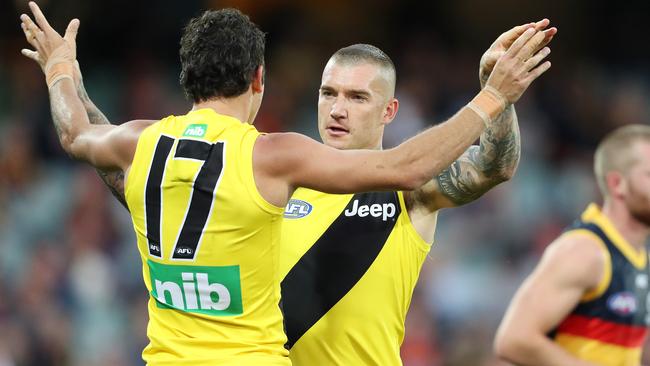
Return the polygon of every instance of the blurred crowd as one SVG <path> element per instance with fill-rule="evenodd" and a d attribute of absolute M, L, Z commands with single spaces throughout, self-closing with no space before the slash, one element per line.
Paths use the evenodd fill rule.
<path fill-rule="evenodd" d="M 62 30 L 72 16 L 81 18 L 78 55 L 88 93 L 113 123 L 185 113 L 192 104 L 185 100 L 178 85 L 177 49 L 183 23 L 207 7 L 235 6 L 248 14 L 268 34 L 265 101 L 255 123 L 261 131 L 298 131 L 317 138 L 316 114 L 317 92 L 322 69 L 331 52 L 353 43 L 371 43 L 385 50 L 394 60 L 398 72 L 397 95 L 401 105 L 396 119 L 386 129 L 384 148 L 392 146 L 423 129 L 448 118 L 478 91 L 478 60 L 497 34 L 516 24 L 547 17 L 560 29 L 550 58 L 554 66 L 527 93 L 516 106 L 522 134 L 522 157 L 516 176 L 468 206 L 441 212 L 434 245 L 426 262 L 409 313 L 402 353 L 405 366 L 459 365 L 498 365 L 491 352 L 492 338 L 510 297 L 546 247 L 591 201 L 600 201 L 592 174 L 592 150 L 603 135 L 618 126 L 631 123 L 650 123 L 650 74 L 646 69 L 649 51 L 630 47 L 634 42 L 625 36 L 644 29 L 641 17 L 632 7 L 607 9 L 606 19 L 598 5 L 583 0 L 554 6 L 504 0 L 490 2 L 490 7 L 476 0 L 423 5 L 385 1 L 347 3 L 341 0 L 304 2 L 274 1 L 198 1 L 168 2 L 51 0 L 40 3 L 56 28 Z M 0 8 L 0 304 L 0 366 L 37 365 L 140 365 L 140 352 L 146 344 L 146 293 L 129 215 L 110 194 L 92 168 L 70 161 L 60 148 L 51 122 L 46 87 L 39 67 L 18 52 L 27 45 L 19 31 L 18 14 L 27 10 L 24 0 L 2 1 Z"/>

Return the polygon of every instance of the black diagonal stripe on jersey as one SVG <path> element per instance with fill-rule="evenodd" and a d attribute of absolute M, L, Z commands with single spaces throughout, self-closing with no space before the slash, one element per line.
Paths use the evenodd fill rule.
<path fill-rule="evenodd" d="M 161 258 L 160 230 L 161 210 L 161 187 L 166 161 L 172 147 L 174 143 L 174 139 L 165 135 L 161 135 L 156 146 L 150 169 L 150 172 L 147 181 L 145 191 L 145 200 L 146 222 L 148 245 L 150 255 Z"/>
<path fill-rule="evenodd" d="M 282 303 L 285 319 L 285 327 L 288 338 L 286 347 L 290 349 L 296 341 L 350 291 L 366 272 L 379 254 L 391 232 L 401 211 L 397 192 L 372 192 L 354 195 L 344 210 L 290 271 L 282 282 Z M 385 221 L 383 215 L 376 217 L 377 207 L 384 207 L 391 204 L 394 208 L 394 214 Z"/>
<path fill-rule="evenodd" d="M 203 231 L 208 219 L 214 198 L 214 191 L 223 170 L 223 164 L 224 142 L 219 142 L 212 144 L 194 140 L 182 139 L 179 143 L 175 157 L 204 160 L 193 186 L 193 191 L 189 207 L 172 256 L 175 259 L 193 259 Z"/>

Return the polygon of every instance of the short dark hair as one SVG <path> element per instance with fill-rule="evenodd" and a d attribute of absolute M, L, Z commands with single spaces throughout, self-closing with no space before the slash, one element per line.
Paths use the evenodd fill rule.
<path fill-rule="evenodd" d="M 236 9 L 207 10 L 200 16 L 192 19 L 185 28 L 181 41 L 180 54 L 181 67 L 180 82 L 188 98 L 192 99 L 195 103 L 219 97 L 234 97 L 242 94 L 247 90 L 253 79 L 255 71 L 259 66 L 264 64 L 265 34 L 245 15 Z"/>

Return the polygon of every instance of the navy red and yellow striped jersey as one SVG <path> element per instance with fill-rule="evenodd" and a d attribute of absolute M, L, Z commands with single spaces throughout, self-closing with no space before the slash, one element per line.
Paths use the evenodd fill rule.
<path fill-rule="evenodd" d="M 282 248 L 280 256 L 280 272 L 282 279 L 282 299 L 291 360 L 295 366 L 332 365 L 381 365 L 390 366 L 401 365 L 400 348 L 404 334 L 404 322 L 421 268 L 431 246 L 420 237 L 409 218 L 402 192 L 369 192 L 357 194 L 334 195 L 301 188 L 295 192 L 286 209 L 282 230 Z"/>
<path fill-rule="evenodd" d="M 580 302 L 555 330 L 553 336 L 558 344 L 577 357 L 603 366 L 623 366 L 640 365 L 642 347 L 647 334 L 647 327 L 650 322 L 650 316 L 648 311 L 650 274 L 646 250 L 637 250 L 627 242 L 595 204 L 591 204 L 576 223 L 563 235 L 589 235 L 596 239 L 607 259 L 604 274 L 597 288 L 585 294 Z"/>

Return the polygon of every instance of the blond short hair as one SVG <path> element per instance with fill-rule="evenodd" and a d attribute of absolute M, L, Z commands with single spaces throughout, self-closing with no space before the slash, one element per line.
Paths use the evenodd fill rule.
<path fill-rule="evenodd" d="M 634 165 L 638 158 L 633 152 L 637 142 L 642 141 L 650 143 L 650 126 L 646 125 L 634 124 L 621 127 L 611 132 L 601 141 L 596 150 L 594 162 L 594 169 L 597 182 L 603 196 L 608 196 L 608 191 L 605 177 L 608 172 L 615 171 L 625 174 Z"/>
<path fill-rule="evenodd" d="M 351 64 L 370 63 L 379 66 L 381 70 L 383 70 L 391 88 L 390 95 L 394 97 L 396 81 L 396 70 L 393 62 L 389 56 L 380 49 L 375 46 L 367 44 L 354 44 L 340 49 L 331 56 L 330 61 L 340 62 L 344 64 Z"/>

